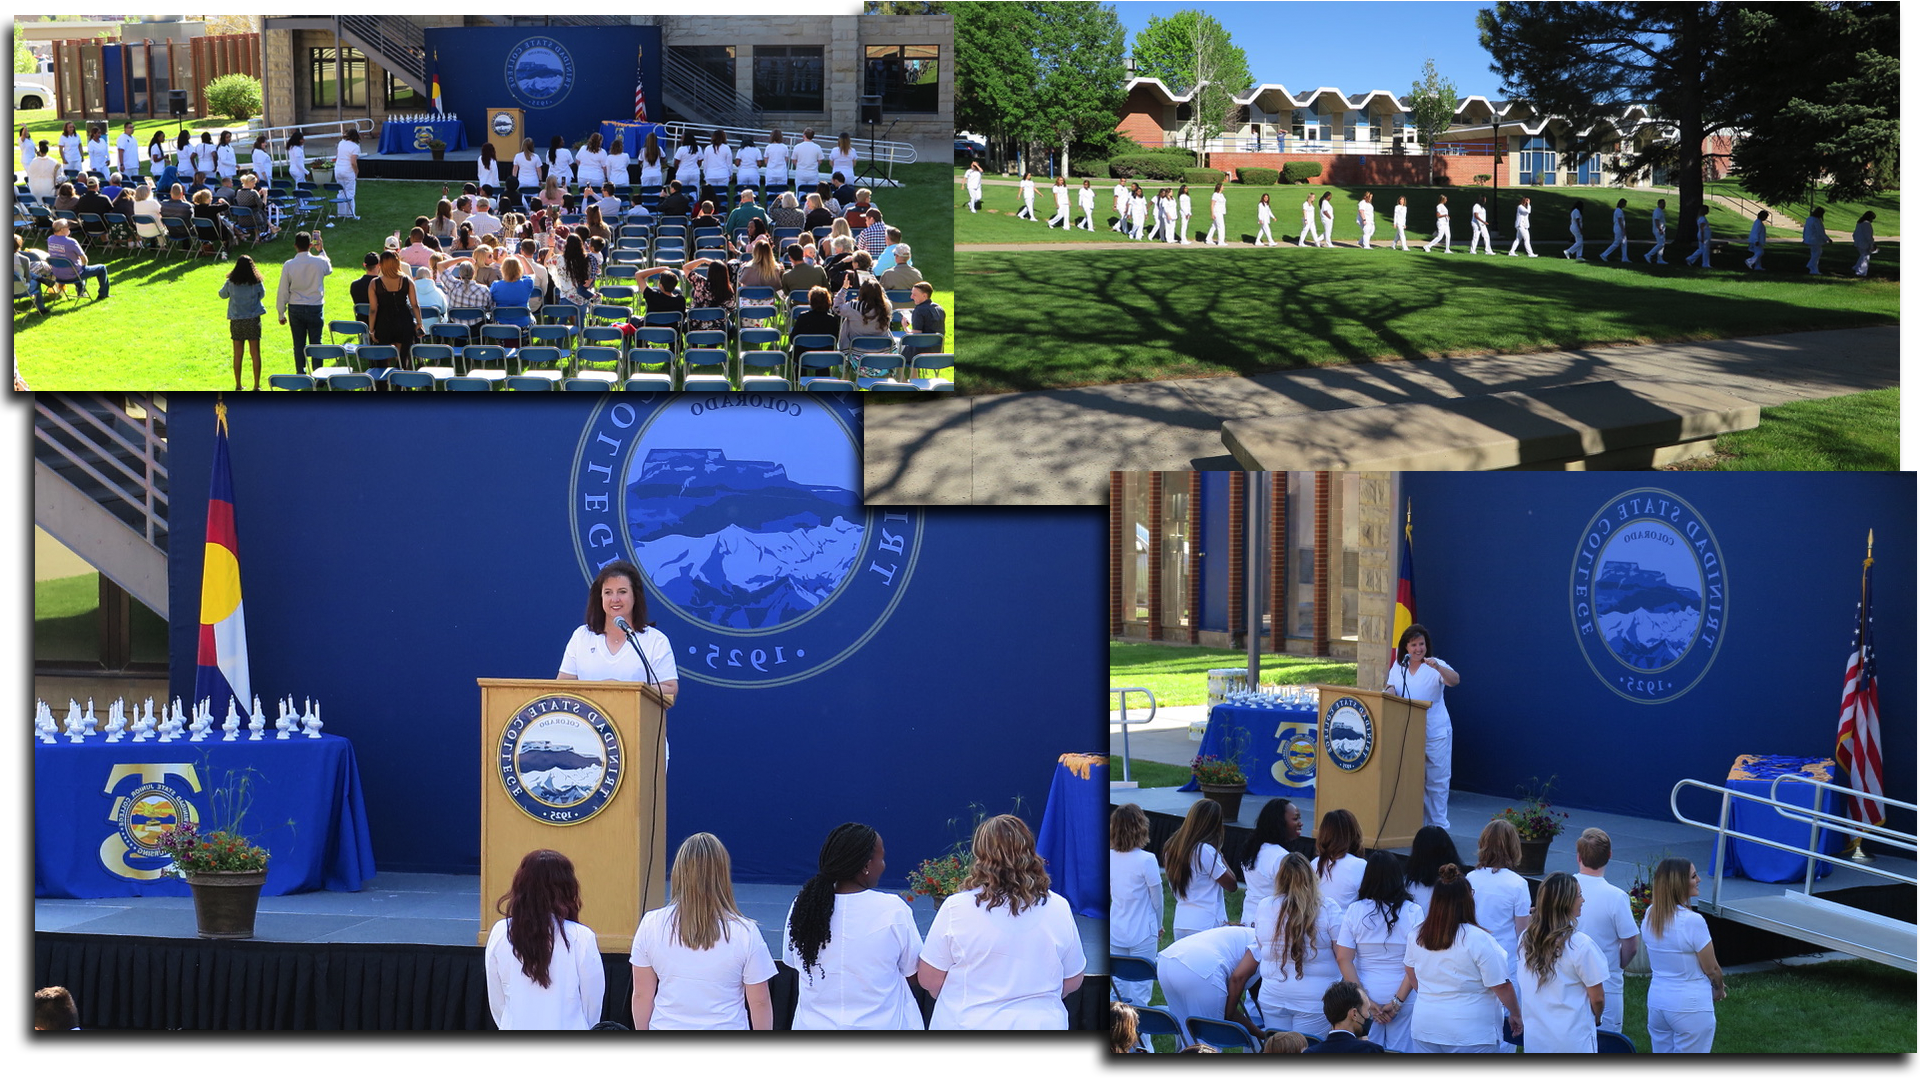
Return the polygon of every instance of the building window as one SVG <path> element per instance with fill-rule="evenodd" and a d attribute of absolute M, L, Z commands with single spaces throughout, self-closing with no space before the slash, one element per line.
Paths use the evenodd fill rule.
<path fill-rule="evenodd" d="M 866 46 L 865 94 L 880 96 L 883 110 L 887 113 L 934 113 L 938 111 L 938 45 Z"/>
<path fill-rule="evenodd" d="M 427 96 L 416 91 L 392 72 L 386 72 L 385 77 L 386 84 L 385 97 L 386 104 L 389 109 L 425 110 L 431 108 L 431 100 Z"/>
<path fill-rule="evenodd" d="M 1349 111 L 1344 114 L 1344 121 L 1342 133 L 1344 141 L 1352 143 L 1357 140 L 1357 133 L 1360 128 L 1359 112 Z"/>
<path fill-rule="evenodd" d="M 824 49 L 820 46 L 756 46 L 753 55 L 753 99 L 756 106 L 765 111 L 792 113 L 824 113 Z"/>
<path fill-rule="evenodd" d="M 309 50 L 311 106 L 315 108 L 336 106 L 364 108 L 367 102 L 367 65 L 365 56 L 352 48 L 340 49 L 340 65 L 337 73 L 334 48 L 315 48 Z M 336 84 L 336 74 L 344 84 L 344 90 Z"/>
<path fill-rule="evenodd" d="M 736 49 L 732 46 L 677 46 L 669 46 L 673 59 L 690 67 L 708 88 L 730 100 L 736 95 Z"/>

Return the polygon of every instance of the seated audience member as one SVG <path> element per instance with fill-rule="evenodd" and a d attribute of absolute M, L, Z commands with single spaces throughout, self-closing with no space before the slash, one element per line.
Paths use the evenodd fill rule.
<path fill-rule="evenodd" d="M 638 273 L 636 280 L 643 288 L 642 299 L 646 313 L 683 312 L 687 309 L 687 300 L 679 290 L 679 275 L 669 267 L 654 267 Z M 659 279 L 659 287 L 655 288 L 649 283 L 656 275 Z M 637 316 L 629 321 L 636 325 L 643 324 Z"/>
<path fill-rule="evenodd" d="M 781 192 L 768 209 L 768 214 L 774 228 L 805 228 L 805 213 L 799 208 L 799 204 L 792 191 Z"/>
<path fill-rule="evenodd" d="M 1332 1028 L 1320 1043 L 1306 1048 L 1304 1053 L 1317 1054 L 1346 1053 L 1385 1053 L 1384 1047 L 1365 1039 L 1364 1033 L 1368 1020 L 1365 1013 L 1366 1002 L 1360 986 L 1355 982 L 1342 980 L 1334 983 L 1326 991 L 1323 998 L 1323 1011 Z"/>
<path fill-rule="evenodd" d="M 145 215 L 154 217 L 157 221 L 162 215 L 162 203 L 156 198 L 154 189 L 143 184 L 134 189 L 133 213 L 137 215 Z"/>
<path fill-rule="evenodd" d="M 910 263 L 910 259 L 901 260 L 898 256 L 898 252 L 903 247 L 901 231 L 892 225 L 886 226 L 887 246 L 875 259 L 875 275 L 883 275 L 904 260 Z M 910 287 L 910 283 L 899 287 Z"/>
<path fill-rule="evenodd" d="M 472 261 L 473 271 L 472 276 L 474 283 L 482 287 L 490 288 L 493 283 L 501 279 L 502 275 L 495 258 L 496 250 L 491 244 L 483 243 L 473 253 Z"/>
<path fill-rule="evenodd" d="M 1301 1054 L 1307 1049 L 1306 1035 L 1291 1030 L 1275 1032 L 1267 1037 L 1261 1050 L 1261 1054 Z"/>
<path fill-rule="evenodd" d="M 21 236 L 15 233 L 14 238 L 13 266 L 16 297 L 24 289 L 31 297 L 37 310 L 43 314 L 48 312 L 42 291 L 43 287 L 53 287 L 52 269 L 43 262 L 37 261 L 28 255 Z"/>
<path fill-rule="evenodd" d="M 870 225 L 857 233 L 859 246 L 876 258 L 888 247 L 887 230 L 882 220 L 882 213 L 875 207 L 869 213 Z"/>
<path fill-rule="evenodd" d="M 779 290 L 783 283 L 783 276 L 770 240 L 763 237 L 752 244 L 747 260 L 740 270 L 739 283 L 741 287 L 767 287 Z"/>
<path fill-rule="evenodd" d="M 851 228 L 857 231 L 864 229 L 870 223 L 869 214 L 873 208 L 871 202 L 871 193 L 869 189 L 862 188 L 857 190 L 854 203 L 847 207 L 844 214 Z"/>
<path fill-rule="evenodd" d="M 731 312 L 738 308 L 738 299 L 730 264 L 723 260 L 695 258 L 683 265 L 682 272 L 689 284 L 689 308 L 719 309 Z M 688 330 L 713 329 L 728 329 L 727 318 L 690 320 L 685 324 Z"/>
<path fill-rule="evenodd" d="M 481 197 L 476 200 L 476 210 L 466 221 L 472 227 L 474 234 L 480 236 L 491 236 L 500 231 L 502 226 L 501 220 L 491 212 L 489 199 Z"/>
<path fill-rule="evenodd" d="M 73 283 L 81 296 L 86 295 L 85 283 L 88 278 L 97 278 L 100 286 L 99 299 L 103 301 L 109 298 L 109 285 L 106 268 L 101 265 L 89 265 L 84 250 L 71 236 L 72 220 L 56 219 L 46 245 L 49 255 L 65 258 L 72 264 L 72 269 L 54 267 L 54 279 L 61 284 Z"/>
<path fill-rule="evenodd" d="M 193 205 L 185 200 L 183 184 L 174 184 L 169 191 L 169 198 L 161 207 L 160 213 L 161 217 L 178 218 L 189 221 L 194 215 Z"/>
<path fill-rule="evenodd" d="M 567 204 L 568 194 L 560 172 L 556 171 L 549 174 L 539 193 L 537 200 L 541 207 L 551 210 L 559 210 Z"/>
<path fill-rule="evenodd" d="M 543 303 L 550 284 L 550 276 L 548 270 L 540 261 L 537 241 L 531 238 L 519 240 L 518 249 L 526 273 L 535 283 L 535 292 L 530 305 L 537 313 Z"/>
<path fill-rule="evenodd" d="M 77 212 L 78 198 L 76 194 L 74 185 L 70 182 L 62 182 L 56 190 L 52 209 L 57 212 Z"/>
<path fill-rule="evenodd" d="M 424 215 L 417 215 L 411 228 L 420 230 L 422 237 L 421 243 L 432 252 L 440 251 L 440 243 L 431 231 L 432 219 Z"/>
<path fill-rule="evenodd" d="M 702 228 L 724 228 L 724 222 L 717 216 L 717 212 L 712 201 L 701 201 L 697 212 L 690 221 L 690 226 L 696 230 Z"/>
<path fill-rule="evenodd" d="M 616 185 L 614 181 L 610 180 L 602 185 L 599 195 L 598 201 L 594 204 L 603 218 L 614 218 L 620 216 L 623 208 L 620 200 L 614 191 Z"/>
<path fill-rule="evenodd" d="M 398 250 L 398 255 L 402 262 L 411 267 L 427 267 L 436 253 L 424 243 L 428 236 L 422 228 L 414 227 L 409 234 L 409 243 Z"/>
<path fill-rule="evenodd" d="M 911 286 L 914 305 L 910 313 L 909 320 L 910 332 L 944 334 L 946 315 L 945 310 L 932 299 L 932 285 L 923 281 Z M 906 353 L 910 358 L 925 350 L 909 349 Z"/>
<path fill-rule="evenodd" d="M 823 206 L 835 221 L 843 218 L 844 210 L 844 204 L 835 197 L 835 185 L 824 181 L 819 184 L 816 192 Z"/>
<path fill-rule="evenodd" d="M 851 349 L 853 340 L 860 337 L 888 337 L 887 351 L 893 347 L 890 335 L 891 306 L 878 282 L 869 278 L 861 282 L 857 290 L 851 287 L 843 288 L 835 308 L 841 317 L 840 343 L 843 351 Z"/>
<path fill-rule="evenodd" d="M 501 277 L 490 285 L 489 290 L 494 308 L 519 307 L 531 308 L 536 286 L 534 281 L 524 274 L 520 259 L 514 255 L 503 256 L 500 267 Z M 499 324 L 514 325 L 523 327 L 531 325 L 531 315 L 495 315 Z"/>
<path fill-rule="evenodd" d="M 449 316 L 446 320 L 472 326 L 485 322 L 492 305 L 490 291 L 486 288 L 475 284 L 472 279 L 473 267 L 468 260 L 453 260 L 443 272 L 439 282 L 446 301 Z M 480 312 L 479 317 L 451 318 L 452 312 L 457 308 L 471 308 Z"/>
<path fill-rule="evenodd" d="M 724 228 L 726 233 L 730 237 L 748 228 L 748 222 L 756 219 L 765 224 L 770 224 L 770 219 L 764 209 L 755 203 L 755 192 L 750 189 L 740 191 L 740 203 L 728 214 Z"/>
<path fill-rule="evenodd" d="M 84 192 L 75 199 L 74 212 L 100 215 L 103 221 L 106 214 L 114 212 L 111 198 L 102 194 L 99 178 L 90 176 L 86 179 Z"/>
<path fill-rule="evenodd" d="M 112 212 L 127 217 L 130 225 L 133 216 L 138 212 L 135 201 L 136 189 L 130 186 L 118 188 L 118 192 L 111 202 Z"/>
<path fill-rule="evenodd" d="M 841 317 L 831 309 L 831 295 L 826 287 L 814 286 L 807 291 L 806 298 L 808 306 L 796 315 L 793 322 L 792 335 L 819 334 L 833 337 L 838 342 Z"/>
<path fill-rule="evenodd" d="M 269 218 L 270 211 L 268 202 L 263 192 L 259 190 L 255 174 L 249 173 L 240 177 L 240 187 L 232 199 L 232 205 L 247 208 L 253 213 L 253 229 L 271 233 Z"/>
<path fill-rule="evenodd" d="M 826 288 L 828 284 L 827 276 L 821 268 L 808 262 L 805 257 L 805 250 L 800 244 L 791 244 L 786 248 L 787 268 L 783 271 L 780 289 L 790 295 L 805 296 L 812 287 Z"/>
<path fill-rule="evenodd" d="M 443 257 L 435 254 L 431 263 L 423 266 L 414 266 L 410 270 L 417 302 L 421 310 L 423 328 L 430 329 L 433 324 L 443 320 L 448 304 L 447 298 L 434 279 L 434 271 L 440 268 Z"/>
<path fill-rule="evenodd" d="M 657 205 L 659 216 L 686 216 L 691 210 L 691 200 L 683 190 L 679 181 L 675 180 L 669 183 L 667 191 L 660 199 Z"/>
<path fill-rule="evenodd" d="M 906 244 L 897 244 L 888 251 L 898 257 L 895 265 L 876 274 L 884 287 L 890 290 L 907 289 L 923 280 L 922 276 L 911 264 L 911 250 Z"/>
<path fill-rule="evenodd" d="M 437 204 L 435 214 L 428 223 L 428 234 L 444 243 L 450 242 L 456 233 L 458 223 L 453 217 L 454 210 L 451 202 L 443 197 Z"/>
<path fill-rule="evenodd" d="M 101 194 L 111 202 L 117 200 L 121 192 L 127 188 L 124 174 L 115 171 L 100 188 Z"/>
<path fill-rule="evenodd" d="M 834 214 L 825 207 L 822 194 L 810 192 L 806 197 L 806 210 L 801 225 L 809 231 L 830 226 L 834 220 Z"/>
<path fill-rule="evenodd" d="M 832 192 L 830 201 L 838 202 L 842 208 L 837 214 L 844 215 L 846 207 L 850 207 L 858 201 L 858 192 L 852 185 L 844 174 L 836 172 L 833 176 Z"/>
<path fill-rule="evenodd" d="M 77 1005 L 68 989 L 59 985 L 36 990 L 34 994 L 34 1031 L 73 1030 L 80 1028 Z"/>
<path fill-rule="evenodd" d="M 585 219 L 580 228 L 588 240 L 598 239 L 604 241 L 610 239 L 612 234 L 610 229 L 606 224 L 598 201 L 587 204 Z"/>
<path fill-rule="evenodd" d="M 1130 1054 L 1142 1051 L 1140 1035 L 1138 1029 L 1138 1013 L 1131 1004 L 1110 1000 L 1110 1019 L 1111 1053 L 1116 1054 Z"/>
<path fill-rule="evenodd" d="M 225 199 L 216 199 L 212 190 L 207 188 L 202 188 L 195 192 L 192 198 L 193 218 L 212 221 L 216 231 L 221 237 L 223 242 L 231 243 L 232 237 L 231 230 L 226 218 L 226 211 L 230 205 Z"/>

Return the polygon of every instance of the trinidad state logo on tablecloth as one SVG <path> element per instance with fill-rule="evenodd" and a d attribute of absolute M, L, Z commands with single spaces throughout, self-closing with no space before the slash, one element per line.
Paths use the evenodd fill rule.
<path fill-rule="evenodd" d="M 195 766 L 187 763 L 117 764 L 110 771 L 104 792 L 114 798 L 108 815 L 113 828 L 100 845 L 100 861 L 107 872 L 119 877 L 140 880 L 160 879 L 171 858 L 159 849 L 159 841 L 181 823 L 198 823 L 198 812 L 187 796 L 187 792 L 200 793 L 201 785 Z"/>
<path fill-rule="evenodd" d="M 516 712 L 501 734 L 495 760 L 502 785 L 516 805 L 530 816 L 552 825 L 572 825 L 590 819 L 608 805 L 617 791 L 624 769 L 624 752 L 617 728 L 588 700 L 568 694 L 551 694 L 534 700 Z"/>
<path fill-rule="evenodd" d="M 1663 703 L 1680 697 L 1701 681 L 1722 646 L 1727 619 L 1728 583 L 1719 545 L 1703 517 L 1681 498 L 1659 489 L 1636 489 L 1610 499 L 1583 529 L 1573 558 L 1569 602 L 1576 638 L 1591 670 L 1619 696 L 1638 703 Z"/>
<path fill-rule="evenodd" d="M 570 497 L 574 539 L 581 572 L 589 581 L 606 563 L 625 557 L 644 571 L 648 614 L 672 641 L 679 676 L 708 684 L 761 688 L 805 680 L 850 658 L 880 630 L 904 596 L 919 556 L 923 519 L 917 510 L 867 511 L 862 504 L 858 417 L 852 406 L 831 395 L 733 393 L 663 395 L 658 401 L 603 403 L 591 415 L 574 460 Z"/>
<path fill-rule="evenodd" d="M 1340 697 L 1329 706 L 1322 721 L 1322 742 L 1325 746 L 1329 760 L 1338 769 L 1350 772 L 1360 770 L 1371 757 L 1375 742 L 1375 725 L 1365 703 L 1353 697 Z"/>
<path fill-rule="evenodd" d="M 505 63 L 505 81 L 511 97 L 526 109 L 549 108 L 559 105 L 570 93 L 575 81 L 575 65 L 567 49 L 559 42 L 547 37 L 531 37 L 520 42 L 510 52 Z"/>

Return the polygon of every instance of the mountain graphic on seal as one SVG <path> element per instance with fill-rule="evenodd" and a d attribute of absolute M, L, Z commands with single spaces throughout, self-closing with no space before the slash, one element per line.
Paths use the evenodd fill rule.
<path fill-rule="evenodd" d="M 1697 633 L 1701 614 L 1701 594 L 1669 581 L 1663 572 L 1643 569 L 1633 562 L 1605 561 L 1595 591 L 1598 622 L 1610 648 L 1623 662 L 1638 669 L 1659 669 L 1681 658 Z"/>
<path fill-rule="evenodd" d="M 857 495 L 843 488 L 795 483 L 777 462 L 730 460 L 721 449 L 651 449 L 628 484 L 628 526 L 640 563 L 657 589 L 679 607 L 715 626 L 742 628 L 770 627 L 810 611 L 825 601 L 852 570 L 865 534 Z"/>

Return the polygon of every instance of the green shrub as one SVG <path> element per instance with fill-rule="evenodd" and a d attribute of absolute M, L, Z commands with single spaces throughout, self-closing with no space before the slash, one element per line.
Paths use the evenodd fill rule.
<path fill-rule="evenodd" d="M 1210 187 L 1224 181 L 1226 177 L 1225 171 L 1208 168 L 1192 168 L 1184 170 L 1183 181 L 1189 185 Z"/>
<path fill-rule="evenodd" d="M 1108 162 L 1109 171 L 1114 178 L 1151 180 L 1162 182 L 1180 181 L 1186 167 L 1179 159 L 1159 154 L 1141 154 L 1115 157 Z"/>
<path fill-rule="evenodd" d="M 1280 171 L 1275 169 L 1252 167 L 1242 167 L 1237 170 L 1237 179 L 1239 183 L 1249 185 L 1272 185 L 1279 183 Z"/>
<path fill-rule="evenodd" d="M 1107 161 L 1095 159 L 1073 159 L 1070 168 L 1070 173 L 1074 176 L 1096 178 L 1110 178 Z"/>
<path fill-rule="evenodd" d="M 1323 172 L 1321 163 L 1312 161 L 1297 161 L 1285 163 L 1282 170 L 1284 182 L 1292 184 L 1305 182 L 1311 178 L 1319 176 Z"/>
<path fill-rule="evenodd" d="M 260 80 L 238 73 L 217 78 L 206 86 L 205 97 L 210 114 L 245 121 L 262 112 L 262 92 Z"/>
<path fill-rule="evenodd" d="M 1190 149 L 1179 147 L 1162 146 L 1147 149 L 1142 152 L 1154 155 L 1175 158 L 1190 166 L 1197 164 L 1197 153 Z"/>

